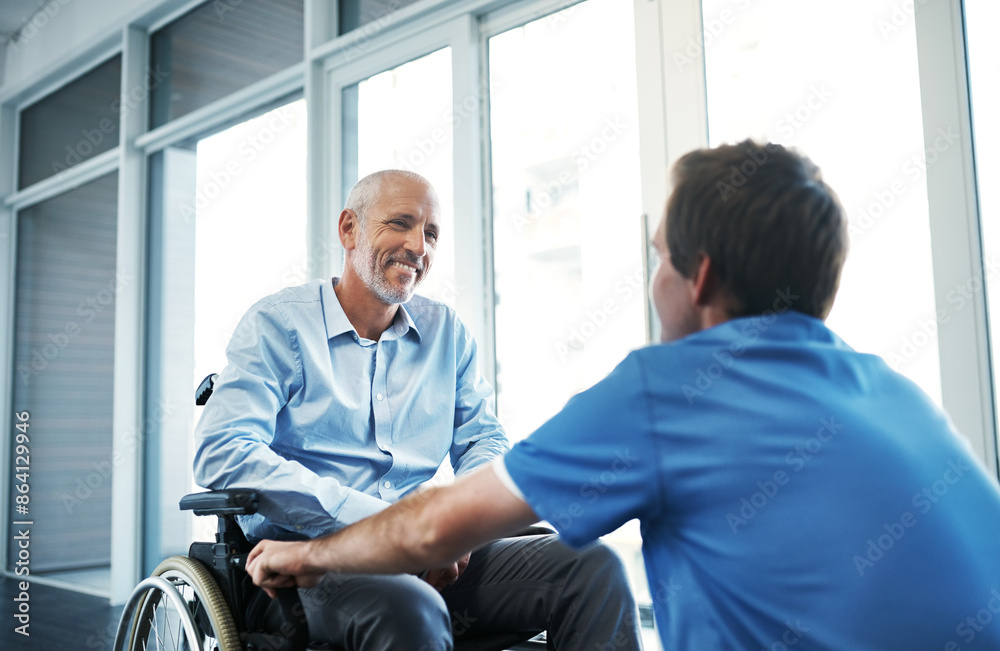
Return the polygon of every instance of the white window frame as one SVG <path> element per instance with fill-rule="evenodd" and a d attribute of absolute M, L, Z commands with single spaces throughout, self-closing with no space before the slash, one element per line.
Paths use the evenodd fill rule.
<path fill-rule="evenodd" d="M 927 188 L 936 301 L 939 307 L 948 305 L 949 294 L 978 278 L 980 290 L 974 294 L 967 309 L 952 311 L 950 321 L 939 325 L 938 333 L 943 405 L 958 430 L 967 437 L 976 453 L 993 475 L 998 476 L 996 408 L 994 403 L 993 374 L 990 349 L 985 267 L 975 168 L 963 2 L 914 2 L 925 146 L 934 143 L 940 128 L 952 128 L 959 134 L 959 142 L 941 153 L 939 159 L 927 167 Z"/>

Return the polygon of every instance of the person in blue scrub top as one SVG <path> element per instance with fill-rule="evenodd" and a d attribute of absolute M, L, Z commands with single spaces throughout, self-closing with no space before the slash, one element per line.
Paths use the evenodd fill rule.
<path fill-rule="evenodd" d="M 880 357 L 856 352 L 823 324 L 832 307 L 848 249 L 847 221 L 835 194 L 808 158 L 778 145 L 747 142 L 687 153 L 673 168 L 674 187 L 653 242 L 661 257 L 649 289 L 661 326 L 661 343 L 632 352 L 607 378 L 572 399 L 563 410 L 499 460 L 458 480 L 454 486 L 423 491 L 356 525 L 306 544 L 267 543 L 253 550 L 248 567 L 256 583 L 267 588 L 312 584 L 320 572 L 401 572 L 449 563 L 483 542 L 544 517 L 568 544 L 579 548 L 635 517 L 641 522 L 645 563 L 659 632 L 665 649 L 886 649 L 1000 649 L 1000 490 L 945 414 L 914 384 L 889 368 Z"/>
<path fill-rule="evenodd" d="M 260 512 L 239 522 L 249 539 L 309 539 L 336 531 L 381 511 L 431 480 L 446 458 L 459 478 L 502 457 L 510 446 L 494 411 L 494 392 L 478 370 L 475 340 L 451 308 L 413 293 L 430 271 L 441 232 L 439 199 L 426 179 L 410 171 L 387 170 L 364 177 L 353 188 L 338 221 L 338 236 L 347 254 L 342 276 L 282 290 L 257 302 L 244 316 L 227 349 L 227 365 L 219 375 L 196 431 L 195 479 L 212 489 L 251 488 L 260 491 Z M 603 544 L 576 551 L 551 534 L 497 539 L 443 563 L 426 564 L 408 573 L 343 577 L 332 574 L 301 595 L 311 638 L 350 651 L 419 651 L 503 649 L 544 630 L 554 648 L 571 650 L 597 643 L 627 650 L 640 649 L 637 609 L 621 560 Z"/>

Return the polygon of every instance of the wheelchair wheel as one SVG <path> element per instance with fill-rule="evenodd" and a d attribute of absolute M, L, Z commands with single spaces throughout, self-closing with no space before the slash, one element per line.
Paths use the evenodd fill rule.
<path fill-rule="evenodd" d="M 241 651 L 242 647 L 229 608 L 213 578 L 201 563 L 185 556 L 173 556 L 162 562 L 148 579 L 139 584 L 126 605 L 116 638 L 115 651 Z"/>

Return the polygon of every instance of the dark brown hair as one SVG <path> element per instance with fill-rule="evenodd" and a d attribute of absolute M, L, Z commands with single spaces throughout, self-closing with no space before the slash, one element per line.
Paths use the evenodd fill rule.
<path fill-rule="evenodd" d="M 684 276 L 690 278 L 696 270 L 699 254 L 708 255 L 725 288 L 737 302 L 733 316 L 758 315 L 780 303 L 784 296 L 787 306 L 814 317 L 825 318 L 833 304 L 848 246 L 846 219 L 836 194 L 821 178 L 819 168 L 806 157 L 772 143 L 760 144 L 748 139 L 738 144 L 692 151 L 678 160 L 673 169 L 674 189 L 666 208 L 666 237 L 672 265 Z"/>

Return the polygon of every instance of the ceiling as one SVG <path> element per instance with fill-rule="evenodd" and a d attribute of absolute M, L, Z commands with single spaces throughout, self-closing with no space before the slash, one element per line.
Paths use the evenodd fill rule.
<path fill-rule="evenodd" d="M 16 32 L 30 20 L 32 16 L 48 2 L 54 2 L 58 0 L 0 0 L 0 43 L 6 43 L 11 37 Z"/>

